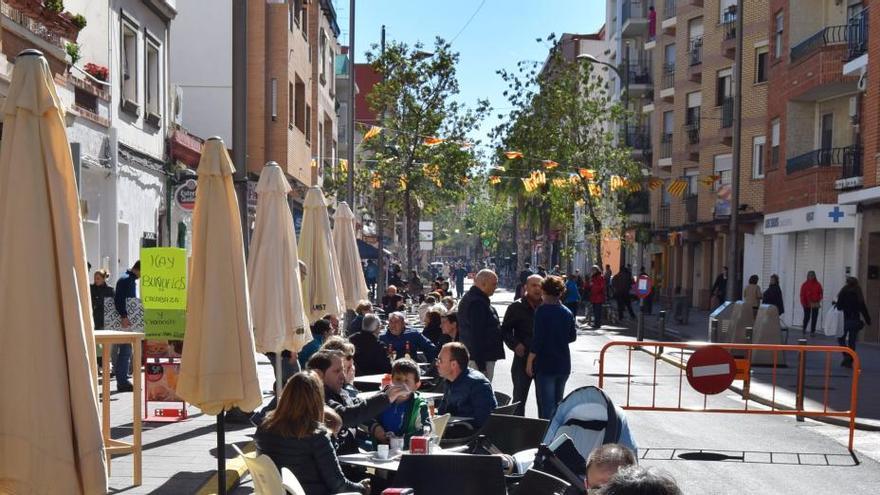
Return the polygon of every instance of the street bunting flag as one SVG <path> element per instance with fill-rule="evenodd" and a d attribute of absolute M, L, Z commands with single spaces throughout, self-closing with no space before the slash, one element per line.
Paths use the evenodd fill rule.
<path fill-rule="evenodd" d="M 382 187 L 382 182 L 380 176 L 378 172 L 373 172 L 371 179 L 371 187 L 375 189 L 378 189 Z"/>
<path fill-rule="evenodd" d="M 346 159 L 340 159 L 339 162 L 339 166 L 341 173 L 347 173 L 348 169 L 348 160 Z"/>
<path fill-rule="evenodd" d="M 400 190 L 406 190 L 407 188 L 407 181 L 405 178 L 401 177 L 399 179 Z"/>
<path fill-rule="evenodd" d="M 719 179 L 720 179 L 720 176 L 716 175 L 710 175 L 705 177 L 704 177 L 699 181 L 705 186 L 709 187 L 713 186 L 715 182 Z"/>
<path fill-rule="evenodd" d="M 676 179 L 670 183 L 667 187 L 667 192 L 672 196 L 679 198 L 681 198 L 685 192 L 688 186 L 688 181 L 684 179 Z"/>
<path fill-rule="evenodd" d="M 489 176 L 488 179 L 490 184 L 496 185 L 497 184 L 501 182 L 501 178 L 498 176 Z"/>
<path fill-rule="evenodd" d="M 610 186 L 612 191 L 617 190 L 623 188 L 627 186 L 627 180 L 624 178 L 617 175 L 612 175 L 610 179 Z"/>
<path fill-rule="evenodd" d="M 558 167 L 558 163 L 552 160 L 543 160 L 542 163 L 546 169 L 552 169 Z"/>
<path fill-rule="evenodd" d="M 653 177 L 648 180 L 648 188 L 653 191 L 658 189 L 659 188 L 663 185 L 663 180 L 655 177 Z"/>
<path fill-rule="evenodd" d="M 375 126 L 371 126 L 370 128 L 365 134 L 362 141 L 366 141 L 376 136 L 381 133 L 382 129 L 381 127 Z"/>
<path fill-rule="evenodd" d="M 588 182 L 588 190 L 590 195 L 594 197 L 600 197 L 601 195 L 601 188 L 598 184 L 594 182 L 590 182 L 589 184 Z"/>
<path fill-rule="evenodd" d="M 593 180 L 595 175 L 593 170 L 584 168 L 580 168 L 579 170 L 578 168 L 578 173 L 583 179 L 588 180 Z"/>
<path fill-rule="evenodd" d="M 642 185 L 638 182 L 629 182 L 628 187 L 629 191 L 634 192 L 638 192 L 642 190 Z"/>
<path fill-rule="evenodd" d="M 435 137 L 427 137 L 425 138 L 424 139 L 423 144 L 427 146 L 434 146 L 439 144 L 445 141 L 444 139 Z"/>
<path fill-rule="evenodd" d="M 513 160 L 511 159 L 523 158 L 523 154 L 521 152 L 517 151 L 506 151 L 504 153 L 507 158 Z"/>

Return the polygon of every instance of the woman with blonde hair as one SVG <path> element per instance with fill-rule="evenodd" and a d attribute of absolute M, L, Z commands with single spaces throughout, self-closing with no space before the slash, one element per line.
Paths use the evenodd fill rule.
<path fill-rule="evenodd" d="M 254 437 L 258 451 L 270 457 L 279 468 L 285 467 L 291 470 L 308 495 L 326 495 L 343 492 L 369 493 L 370 485 L 368 478 L 356 484 L 344 476 L 330 438 L 330 434 L 324 423 L 325 416 L 323 385 L 319 377 L 312 370 L 295 374 L 285 385 L 276 409 L 272 411 L 258 428 Z"/>

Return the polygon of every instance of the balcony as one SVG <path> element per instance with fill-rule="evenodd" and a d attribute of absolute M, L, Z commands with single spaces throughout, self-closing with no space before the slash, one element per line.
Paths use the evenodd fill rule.
<path fill-rule="evenodd" d="M 665 159 L 672 159 L 673 138 L 673 134 L 668 132 L 661 135 L 659 153 L 658 158 L 662 160 Z"/>
<path fill-rule="evenodd" d="M 732 141 L 732 137 L 734 116 L 734 99 L 731 97 L 725 97 L 722 101 L 720 108 L 720 122 L 719 135 L 721 143 L 727 145 L 731 145 Z"/>
<path fill-rule="evenodd" d="M 623 38 L 631 38 L 641 36 L 646 36 L 648 31 L 648 4 L 647 0 L 624 0 L 622 4 L 621 33 Z"/>
<path fill-rule="evenodd" d="M 650 193 L 647 191 L 637 191 L 629 194 L 625 200 L 624 205 L 624 212 L 629 215 L 646 215 L 650 214 Z"/>
<path fill-rule="evenodd" d="M 868 10 L 863 11 L 849 19 L 847 27 L 847 61 L 853 60 L 866 53 L 868 48 L 868 38 L 869 34 L 868 27 Z"/>
<path fill-rule="evenodd" d="M 732 6 L 722 14 L 721 25 L 723 34 L 721 50 L 723 55 L 728 58 L 733 59 L 735 55 L 736 47 L 736 40 L 737 36 L 736 27 L 737 15 L 736 6 Z"/>
<path fill-rule="evenodd" d="M 674 36 L 676 32 L 676 26 L 677 22 L 676 13 L 676 0 L 665 0 L 664 4 L 663 19 L 661 26 L 662 32 L 667 35 Z"/>
<path fill-rule="evenodd" d="M 699 121 L 695 121 L 697 122 L 688 123 L 683 126 L 683 131 L 687 139 L 687 145 L 699 145 L 700 141 L 700 125 Z"/>
<path fill-rule="evenodd" d="M 844 155 L 844 162 L 842 165 L 840 179 L 835 181 L 835 190 L 841 190 L 855 189 L 862 187 L 864 182 L 862 160 L 862 148 L 859 146 L 852 146 L 849 153 Z"/>
<path fill-rule="evenodd" d="M 628 89 L 631 96 L 638 97 L 644 96 L 653 89 L 653 83 L 651 75 L 651 69 L 649 60 L 634 61 L 636 62 L 631 61 L 627 64 L 620 64 L 620 70 L 627 76 Z"/>
<path fill-rule="evenodd" d="M 670 207 L 667 203 L 666 205 L 661 205 L 657 212 L 657 216 L 654 223 L 654 229 L 668 229 L 670 225 Z"/>
<path fill-rule="evenodd" d="M 861 172 L 861 148 L 858 146 L 847 146 L 849 147 L 829 148 L 825 148 L 813 150 L 791 158 L 786 160 L 786 173 L 789 175 L 816 167 L 825 167 L 841 165 L 849 173 Z"/>
<path fill-rule="evenodd" d="M 650 152 L 651 148 L 651 138 L 649 126 L 643 125 L 630 125 L 626 130 L 622 129 L 621 134 L 623 143 L 635 151 L 642 152 Z"/>
<path fill-rule="evenodd" d="M 698 195 L 692 193 L 687 195 L 685 199 L 686 223 L 691 224 L 697 223 L 698 219 Z"/>
<path fill-rule="evenodd" d="M 0 13 L 2 13 L 2 27 L 4 38 L 3 49 L 8 58 L 13 59 L 18 52 L 25 48 L 36 48 L 43 52 L 46 56 L 53 73 L 64 73 L 67 69 L 68 58 L 66 52 L 67 41 L 75 42 L 79 30 L 68 28 L 69 18 L 60 14 L 49 14 L 43 15 L 39 2 L 16 2 L 16 6 L 21 6 L 21 11 L 4 1 L 0 6 Z M 11 35 L 19 39 L 14 42 L 7 41 L 6 37 Z M 8 50 L 14 50 L 14 53 L 6 53 Z"/>
<path fill-rule="evenodd" d="M 660 92 L 660 98 L 668 102 L 674 101 L 675 87 L 675 64 L 666 63 L 663 67 L 661 91 Z"/>
<path fill-rule="evenodd" d="M 790 62 L 794 63 L 827 46 L 847 43 L 849 26 L 845 25 L 827 26 L 794 46 L 790 49 Z"/>
<path fill-rule="evenodd" d="M 689 42 L 688 55 L 688 79 L 693 82 L 702 82 L 702 68 L 703 40 L 702 35 L 691 39 Z"/>

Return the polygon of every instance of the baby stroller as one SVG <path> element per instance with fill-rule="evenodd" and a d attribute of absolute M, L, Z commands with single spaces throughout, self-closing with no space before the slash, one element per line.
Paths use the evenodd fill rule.
<path fill-rule="evenodd" d="M 568 394 L 558 406 L 535 458 L 534 467 L 538 469 L 568 481 L 579 492 L 583 492 L 584 481 L 586 474 L 586 460 L 592 451 L 603 444 L 614 443 L 620 444 L 630 449 L 638 456 L 637 446 L 631 434 L 623 410 L 614 404 L 602 390 L 594 386 L 586 386 L 577 389 Z"/>

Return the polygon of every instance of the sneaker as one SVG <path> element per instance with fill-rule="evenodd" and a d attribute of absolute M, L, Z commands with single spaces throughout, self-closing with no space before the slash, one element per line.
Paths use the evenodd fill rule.
<path fill-rule="evenodd" d="M 129 383 L 122 383 L 117 385 L 117 392 L 121 393 L 126 392 L 132 392 L 133 390 L 133 385 Z"/>

